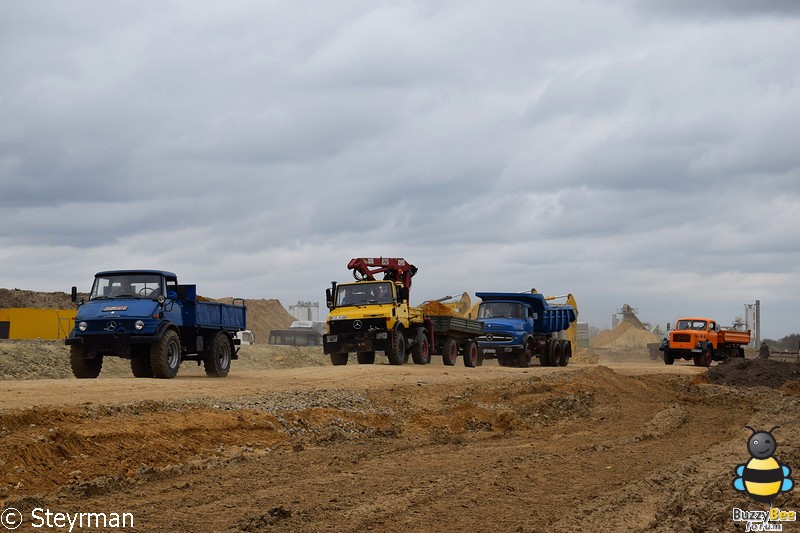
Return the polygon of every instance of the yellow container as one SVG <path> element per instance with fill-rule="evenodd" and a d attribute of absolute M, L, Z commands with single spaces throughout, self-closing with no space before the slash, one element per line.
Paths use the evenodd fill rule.
<path fill-rule="evenodd" d="M 76 310 L 43 309 L 27 308 L 6 308 L 0 310 L 0 338 L 15 339 L 61 339 L 66 338 L 73 327 Z"/>

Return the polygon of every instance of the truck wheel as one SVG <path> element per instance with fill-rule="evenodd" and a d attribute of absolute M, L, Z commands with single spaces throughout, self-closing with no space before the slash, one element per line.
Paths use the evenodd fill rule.
<path fill-rule="evenodd" d="M 181 350 L 180 339 L 177 333 L 172 330 L 167 330 L 160 341 L 151 346 L 150 359 L 153 373 L 156 378 L 172 378 L 177 375 L 181 359 Z"/>
<path fill-rule="evenodd" d="M 412 353 L 412 358 L 415 364 L 428 364 L 430 361 L 430 352 L 428 339 L 424 329 L 420 328 L 417 332 L 415 342 L 411 349 Z"/>
<path fill-rule="evenodd" d="M 539 361 L 541 366 L 550 366 L 550 353 L 552 349 L 552 341 L 549 341 L 545 346 L 543 352 L 539 356 Z"/>
<path fill-rule="evenodd" d="M 663 358 L 666 365 L 673 365 L 674 361 L 674 357 L 672 353 L 665 349 L 664 353 Z"/>
<path fill-rule="evenodd" d="M 375 360 L 375 351 L 369 351 L 367 352 L 357 352 L 357 360 L 359 364 L 374 364 Z"/>
<path fill-rule="evenodd" d="M 342 366 L 347 364 L 348 360 L 348 353 L 331 353 L 330 357 L 332 365 L 337 366 Z"/>
<path fill-rule="evenodd" d="M 76 345 L 70 345 L 70 361 L 72 370 L 75 377 L 80 379 L 95 378 L 99 376 L 102 366 L 103 359 L 102 355 L 96 355 L 92 358 L 84 357 L 84 351 L 82 346 Z"/>
<path fill-rule="evenodd" d="M 499 365 L 503 367 L 509 367 L 516 363 L 516 360 L 509 356 L 502 354 L 498 354 L 496 358 Z"/>
<path fill-rule="evenodd" d="M 712 350 L 707 346 L 700 355 L 700 366 L 710 367 L 713 357 Z"/>
<path fill-rule="evenodd" d="M 455 364 L 457 358 L 458 352 L 458 348 L 456 340 L 451 337 L 446 337 L 443 342 L 442 353 L 442 360 L 444 365 L 451 366 Z"/>
<path fill-rule="evenodd" d="M 559 366 L 561 358 L 561 345 L 560 341 L 551 341 L 548 348 L 548 354 L 549 366 Z"/>
<path fill-rule="evenodd" d="M 463 360 L 466 367 L 472 368 L 482 365 L 482 359 L 480 356 L 480 351 L 475 341 L 469 340 L 464 344 L 463 351 Z"/>
<path fill-rule="evenodd" d="M 204 358 L 204 367 L 207 376 L 214 377 L 227 377 L 231 366 L 231 352 L 232 354 L 231 342 L 226 333 L 218 332 L 215 336 L 212 345 L 211 353 Z"/>
<path fill-rule="evenodd" d="M 524 349 L 519 353 L 518 358 L 518 367 L 526 368 L 529 367 L 533 356 L 533 347 L 531 342 L 527 341 L 525 344 Z"/>
<path fill-rule="evenodd" d="M 149 355 L 148 353 L 147 355 L 140 357 L 132 356 L 130 360 L 130 364 L 133 375 L 138 378 L 153 378 L 153 372 Z"/>
<path fill-rule="evenodd" d="M 399 329 L 394 332 L 391 345 L 385 352 L 385 353 L 391 365 L 401 365 L 405 363 L 407 359 L 405 338 L 403 332 Z"/>
<path fill-rule="evenodd" d="M 562 350 L 561 357 L 559 362 L 560 366 L 567 366 L 572 355 L 572 350 L 570 341 L 562 341 Z"/>

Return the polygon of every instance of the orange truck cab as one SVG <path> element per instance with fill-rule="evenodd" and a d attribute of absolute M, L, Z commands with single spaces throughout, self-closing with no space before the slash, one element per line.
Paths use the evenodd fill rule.
<path fill-rule="evenodd" d="M 744 346 L 750 343 L 750 331 L 741 331 L 721 328 L 717 322 L 708 318 L 679 318 L 669 335 L 662 342 L 660 349 L 664 354 L 664 363 L 671 366 L 676 358 L 693 360 L 695 365 L 709 367 L 712 361 L 722 361 L 731 357 L 744 357 Z"/>

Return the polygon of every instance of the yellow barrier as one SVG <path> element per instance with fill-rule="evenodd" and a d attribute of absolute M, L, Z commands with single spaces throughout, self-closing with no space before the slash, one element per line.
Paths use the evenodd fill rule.
<path fill-rule="evenodd" d="M 0 310 L 0 338 L 15 339 L 62 339 L 67 337 L 73 326 L 76 310 L 43 309 L 25 308 L 7 308 Z"/>

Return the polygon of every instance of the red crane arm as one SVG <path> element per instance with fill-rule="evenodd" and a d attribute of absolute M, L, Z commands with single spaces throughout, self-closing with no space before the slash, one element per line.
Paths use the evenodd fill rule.
<path fill-rule="evenodd" d="M 410 288 L 413 275 L 417 272 L 417 268 L 413 265 L 401 258 L 387 258 L 380 257 L 376 258 L 352 258 L 348 264 L 348 269 L 353 270 L 354 277 L 358 280 L 375 280 L 375 274 L 384 273 L 384 279 L 398 281 L 402 281 L 406 288 Z"/>

